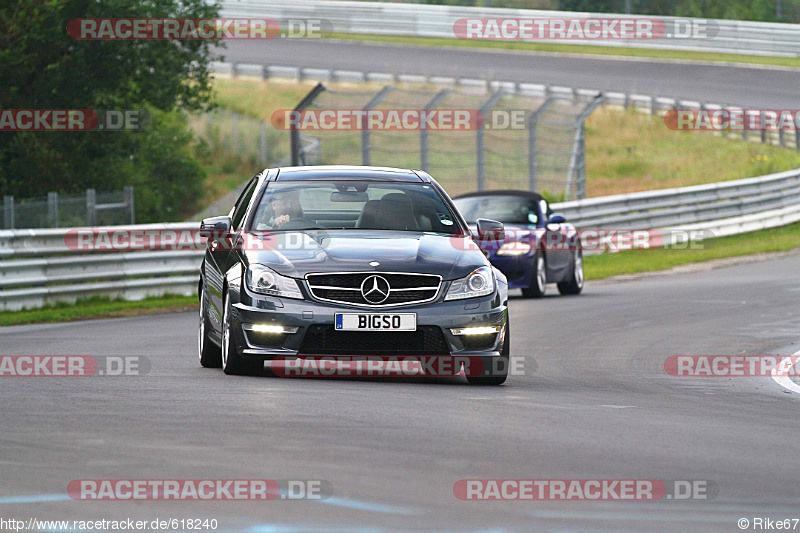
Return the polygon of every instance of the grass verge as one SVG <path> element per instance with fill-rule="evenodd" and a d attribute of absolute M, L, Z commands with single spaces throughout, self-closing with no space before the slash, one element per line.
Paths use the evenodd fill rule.
<path fill-rule="evenodd" d="M 0 311 L 0 326 L 6 326 L 26 324 L 61 322 L 105 318 L 117 318 L 141 315 L 145 314 L 187 310 L 197 308 L 197 296 L 166 295 L 159 297 L 152 297 L 137 301 L 130 301 L 97 296 L 79 300 L 74 304 L 61 302 L 37 309 L 28 309 L 17 311 Z"/>
<path fill-rule="evenodd" d="M 591 115 L 587 122 L 586 158 L 587 162 L 587 195 L 591 197 L 711 183 L 759 176 L 800 167 L 800 153 L 793 149 L 743 140 L 739 137 L 716 135 L 711 132 L 673 130 L 667 127 L 663 118 L 651 116 L 632 110 L 626 112 L 613 108 L 602 108 Z"/>
<path fill-rule="evenodd" d="M 790 57 L 780 57 L 672 50 L 665 50 L 641 48 L 622 48 L 618 47 L 549 43 L 532 43 L 516 41 L 502 41 L 431 37 L 418 37 L 362 34 L 332 33 L 328 37 L 344 40 L 378 42 L 432 47 L 436 46 L 496 50 L 511 50 L 537 52 L 575 54 L 662 59 L 707 62 L 732 63 L 787 67 L 795 68 L 800 66 L 800 58 Z"/>
<path fill-rule="evenodd" d="M 586 256 L 584 260 L 586 279 L 601 279 L 613 276 L 665 270 L 684 265 L 720 259 L 752 255 L 763 253 L 788 251 L 800 248 L 800 222 L 791 225 L 744 234 L 705 240 L 701 243 L 702 249 L 685 249 L 667 248 L 651 250 L 637 250 L 591 256 Z"/>

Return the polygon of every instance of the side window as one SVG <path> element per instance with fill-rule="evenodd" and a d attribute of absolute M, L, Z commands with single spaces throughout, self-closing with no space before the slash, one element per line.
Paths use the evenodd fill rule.
<path fill-rule="evenodd" d="M 233 211 L 232 220 L 232 225 L 234 229 L 241 229 L 241 225 L 258 182 L 258 176 L 255 176 L 245 188 L 237 201 Z"/>

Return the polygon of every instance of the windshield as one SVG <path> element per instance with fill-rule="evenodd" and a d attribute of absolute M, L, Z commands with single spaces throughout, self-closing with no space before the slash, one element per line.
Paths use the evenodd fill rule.
<path fill-rule="evenodd" d="M 539 217 L 535 199 L 518 196 L 497 196 L 478 196 L 455 199 L 454 203 L 462 215 L 469 224 L 475 224 L 478 218 L 485 218 L 505 223 L 526 224 L 538 224 Z"/>
<path fill-rule="evenodd" d="M 269 183 L 259 203 L 249 229 L 281 231 L 296 231 L 318 229 L 397 230 L 442 233 L 450 235 L 459 235 L 463 233 L 454 214 L 431 185 L 422 183 L 380 182 L 345 180 L 330 181 L 278 182 Z"/>

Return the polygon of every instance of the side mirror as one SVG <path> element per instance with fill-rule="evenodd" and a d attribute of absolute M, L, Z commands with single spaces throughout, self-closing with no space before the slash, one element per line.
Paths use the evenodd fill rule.
<path fill-rule="evenodd" d="M 553 213 L 548 220 L 547 225 L 547 229 L 551 231 L 560 231 L 560 225 L 566 222 L 566 218 L 562 215 L 558 213 Z"/>
<path fill-rule="evenodd" d="M 211 238 L 219 238 L 230 232 L 232 225 L 232 219 L 228 216 L 220 216 L 216 217 L 208 218 L 202 221 L 200 225 L 200 229 L 204 236 Z"/>
<path fill-rule="evenodd" d="M 494 241 L 502 243 L 505 238 L 504 225 L 500 222 L 488 219 L 479 218 L 476 222 L 477 224 L 478 237 L 481 242 Z"/>

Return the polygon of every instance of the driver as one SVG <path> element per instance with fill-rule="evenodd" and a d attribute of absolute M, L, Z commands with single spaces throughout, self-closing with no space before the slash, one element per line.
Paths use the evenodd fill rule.
<path fill-rule="evenodd" d="M 303 218 L 303 211 L 299 199 L 298 191 L 290 190 L 278 195 L 272 202 L 273 215 L 272 228 L 276 230 L 290 221 Z"/>

